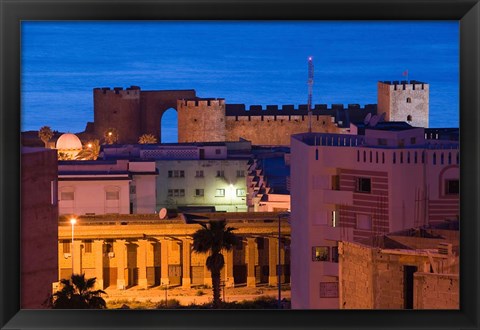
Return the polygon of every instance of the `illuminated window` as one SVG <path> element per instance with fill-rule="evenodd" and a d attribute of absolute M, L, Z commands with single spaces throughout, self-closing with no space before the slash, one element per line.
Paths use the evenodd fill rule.
<path fill-rule="evenodd" d="M 216 191 L 215 196 L 218 197 L 224 197 L 225 195 L 225 189 L 216 189 Z"/>
<path fill-rule="evenodd" d="M 312 261 L 318 262 L 319 261 L 329 261 L 329 247 L 325 246 L 316 246 L 312 248 Z"/>

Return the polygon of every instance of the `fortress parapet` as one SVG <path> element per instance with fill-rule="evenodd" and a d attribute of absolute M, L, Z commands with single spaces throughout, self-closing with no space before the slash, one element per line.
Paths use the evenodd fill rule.
<path fill-rule="evenodd" d="M 223 98 L 197 98 L 193 99 L 183 99 L 178 101 L 178 106 L 180 107 L 191 108 L 191 109 L 195 108 L 199 108 L 203 109 L 208 108 L 218 108 L 222 106 L 225 106 L 225 99 Z"/>
<path fill-rule="evenodd" d="M 226 104 L 226 116 L 248 116 L 269 115 L 276 116 L 307 115 L 308 113 L 307 105 L 303 104 L 299 105 L 296 109 L 294 105 L 268 105 L 264 107 L 260 105 L 252 105 L 248 108 L 243 104 Z M 330 108 L 325 104 L 316 104 L 312 109 L 312 115 L 334 115 L 336 111 L 341 110 L 341 111 L 360 112 L 366 114 L 377 109 L 376 104 L 368 104 L 363 107 L 358 104 L 349 104 L 346 106 L 342 104 L 332 104 Z"/>
<path fill-rule="evenodd" d="M 378 85 L 383 87 L 381 88 L 386 88 L 394 90 L 424 90 L 429 88 L 429 85 L 426 83 L 414 80 L 409 80 L 411 81 L 402 80 L 404 81 L 380 81 Z"/>
<path fill-rule="evenodd" d="M 108 96 L 113 95 L 118 95 L 124 98 L 136 97 L 140 97 L 141 91 L 140 87 L 136 86 L 132 86 L 125 89 L 122 87 L 114 87 L 112 90 L 110 87 L 94 88 L 94 95 L 104 95 Z"/>

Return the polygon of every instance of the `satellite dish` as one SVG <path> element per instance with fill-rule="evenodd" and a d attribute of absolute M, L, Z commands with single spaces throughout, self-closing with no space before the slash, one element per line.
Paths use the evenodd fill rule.
<path fill-rule="evenodd" d="M 168 213 L 166 208 L 162 208 L 159 212 L 159 218 L 162 219 L 162 220 L 167 218 L 167 215 Z"/>
<path fill-rule="evenodd" d="M 372 116 L 372 114 L 370 113 L 368 113 L 365 118 L 364 120 L 364 124 L 367 125 L 369 122 Z"/>
<path fill-rule="evenodd" d="M 372 116 L 372 117 L 369 123 L 369 126 L 373 127 L 377 124 L 380 119 L 381 118 L 377 115 L 376 115 Z"/>
<path fill-rule="evenodd" d="M 379 123 L 380 122 L 384 122 L 385 121 L 386 113 L 387 112 L 383 112 L 380 117 Z"/>

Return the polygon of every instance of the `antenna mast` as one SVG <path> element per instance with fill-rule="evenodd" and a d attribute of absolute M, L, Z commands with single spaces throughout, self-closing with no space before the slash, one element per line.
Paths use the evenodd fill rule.
<path fill-rule="evenodd" d="M 313 57 L 309 55 L 308 60 L 308 101 L 307 105 L 308 109 L 308 117 L 309 123 L 308 132 L 311 133 L 312 131 L 312 96 L 314 77 L 314 72 Z"/>

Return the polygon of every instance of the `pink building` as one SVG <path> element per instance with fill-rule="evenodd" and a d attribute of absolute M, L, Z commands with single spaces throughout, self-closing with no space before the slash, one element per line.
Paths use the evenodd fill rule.
<path fill-rule="evenodd" d="M 21 309 L 35 309 L 46 308 L 45 302 L 52 292 L 52 286 L 58 277 L 58 259 L 57 255 L 58 237 L 58 214 L 57 191 L 57 154 L 56 150 L 40 148 L 31 148 L 23 147 L 21 161 L 21 282 Z"/>
<path fill-rule="evenodd" d="M 338 291 L 338 241 L 356 241 L 376 235 L 459 218 L 459 142 L 450 140 L 426 139 L 432 135 L 422 128 L 414 128 L 404 122 L 382 122 L 373 127 L 358 127 L 354 129 L 364 135 L 353 135 L 310 133 L 293 135 L 291 146 L 292 244 L 291 282 L 292 288 L 292 308 L 300 309 L 339 308 Z M 432 134 L 436 139 L 439 134 Z"/>

